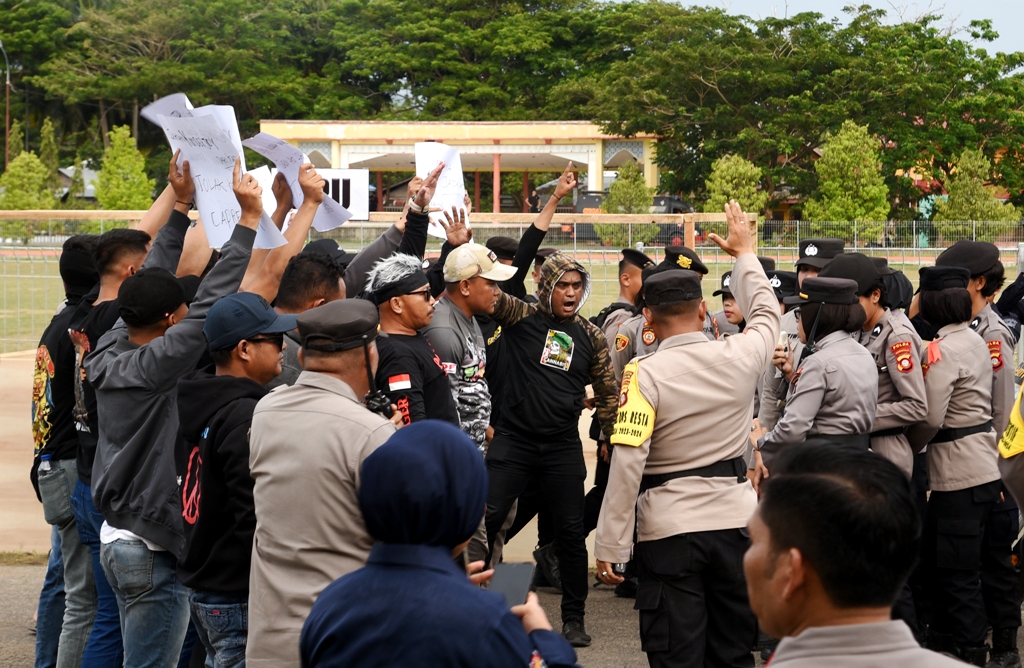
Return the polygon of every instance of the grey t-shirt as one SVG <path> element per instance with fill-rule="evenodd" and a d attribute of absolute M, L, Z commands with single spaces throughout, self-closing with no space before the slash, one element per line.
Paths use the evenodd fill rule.
<path fill-rule="evenodd" d="M 268 391 L 282 385 L 286 385 L 290 386 L 294 384 L 302 370 L 298 357 L 298 352 L 301 344 L 291 336 L 291 333 L 285 333 L 285 348 L 283 352 L 282 373 L 266 384 L 265 386 Z"/>

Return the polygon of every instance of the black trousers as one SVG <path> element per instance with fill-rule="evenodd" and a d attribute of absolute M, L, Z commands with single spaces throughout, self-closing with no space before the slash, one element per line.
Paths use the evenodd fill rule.
<path fill-rule="evenodd" d="M 1015 629 L 1021 625 L 1021 582 L 1012 563 L 1012 546 L 1017 537 L 1019 529 L 1019 511 L 1008 490 L 1003 488 L 1004 501 L 997 504 L 989 515 L 984 528 L 984 539 L 981 556 L 981 574 L 982 590 L 988 623 L 994 630 L 1005 629 Z"/>
<path fill-rule="evenodd" d="M 929 500 L 923 539 L 923 559 L 929 576 L 934 630 L 939 633 L 950 635 L 957 646 L 976 647 L 984 644 L 987 625 L 986 611 L 982 595 L 981 564 L 984 529 L 992 509 L 998 500 L 1001 482 L 995 481 L 962 490 L 948 492 L 932 491 Z"/>
<path fill-rule="evenodd" d="M 543 497 L 538 480 L 532 480 L 524 491 L 519 497 L 515 517 L 512 524 L 505 534 L 505 543 L 509 541 L 525 527 L 536 516 L 538 520 L 537 524 L 538 532 L 537 547 L 544 547 L 554 541 L 554 532 L 550 518 L 550 514 L 543 506 Z"/>
<path fill-rule="evenodd" d="M 749 544 L 749 537 L 743 528 L 676 535 L 662 540 L 637 542 L 634 553 L 639 579 L 635 608 L 639 610 L 641 643 L 651 668 L 748 668 L 755 665 L 751 650 L 757 640 L 757 621 L 750 608 L 742 564 L 743 556 Z"/>
<path fill-rule="evenodd" d="M 601 457 L 601 442 L 597 443 L 597 458 L 596 463 L 594 485 L 586 494 L 584 512 L 584 532 L 588 535 L 596 528 L 608 481 L 610 470 L 610 462 L 605 462 Z M 607 443 L 607 447 L 611 453 L 613 446 Z"/>
<path fill-rule="evenodd" d="M 544 444 L 538 439 L 503 433 L 495 434 L 487 454 L 489 481 L 488 499 L 485 520 L 490 552 L 496 535 L 514 503 L 533 480 L 539 485 L 542 506 L 550 515 L 563 590 L 561 611 L 563 622 L 573 619 L 583 620 L 585 612 L 585 601 L 588 593 L 587 578 L 588 556 L 583 528 L 584 484 L 586 473 L 580 440 Z"/>

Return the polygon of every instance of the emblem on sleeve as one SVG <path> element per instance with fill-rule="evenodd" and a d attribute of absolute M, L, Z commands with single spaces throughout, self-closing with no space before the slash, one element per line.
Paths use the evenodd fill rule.
<path fill-rule="evenodd" d="M 791 387 L 795 388 L 801 374 L 803 370 L 803 367 L 800 367 L 793 375 L 791 381 Z"/>
<path fill-rule="evenodd" d="M 992 364 L 993 371 L 998 371 L 1002 369 L 1004 365 L 1004 362 L 1001 349 L 1002 341 L 998 340 L 994 340 L 986 342 L 988 347 Z"/>
<path fill-rule="evenodd" d="M 896 360 L 896 369 L 902 373 L 910 373 L 914 368 L 911 342 L 907 341 L 901 341 L 892 345 L 890 349 Z"/>
<path fill-rule="evenodd" d="M 617 352 L 621 352 L 627 347 L 629 343 L 629 338 L 622 334 L 617 334 L 614 341 L 614 350 Z"/>
<path fill-rule="evenodd" d="M 645 320 L 642 332 L 642 339 L 645 345 L 653 345 L 656 339 L 653 329 L 652 329 Z"/>

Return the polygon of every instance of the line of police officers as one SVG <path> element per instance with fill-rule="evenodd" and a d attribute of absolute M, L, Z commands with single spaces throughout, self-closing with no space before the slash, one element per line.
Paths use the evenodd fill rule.
<path fill-rule="evenodd" d="M 1021 666 L 1015 641 L 1020 623 L 1020 585 L 1010 558 L 1018 527 L 1017 499 L 1024 491 L 1024 419 L 1019 398 L 1014 405 L 1012 353 L 1016 337 L 990 305 L 1004 278 L 996 246 L 980 242 L 959 242 L 938 256 L 935 268 L 922 268 L 920 295 L 913 299 L 909 280 L 880 260 L 846 253 L 841 239 L 809 239 L 800 243 L 795 275 L 759 264 L 742 210 L 733 202 L 727 207 L 729 238 L 709 237 L 737 261 L 719 288 L 727 307 L 711 317 L 702 298 L 701 279 L 708 269 L 691 250 L 673 248 L 659 266 L 635 251 L 624 251 L 623 275 L 641 270 L 642 283 L 631 308 L 624 294 L 601 315 L 621 391 L 608 478 L 597 526 L 596 551 L 598 578 L 607 584 L 623 583 L 620 564 L 634 560 L 639 579 L 636 594 L 642 645 L 652 666 L 752 666 L 757 623 L 750 609 L 741 564 L 749 540 L 744 527 L 757 505 L 757 484 L 772 472 L 772 456 L 789 445 L 810 441 L 825 447 L 871 448 L 900 467 L 918 486 L 925 529 L 921 566 L 894 606 L 894 617 L 904 619 L 925 645 L 980 666 Z M 986 629 L 992 629 L 991 657 L 985 644 Z"/>

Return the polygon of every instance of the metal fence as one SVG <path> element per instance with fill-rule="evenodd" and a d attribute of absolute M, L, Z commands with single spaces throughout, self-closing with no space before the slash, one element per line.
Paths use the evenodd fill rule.
<path fill-rule="evenodd" d="M 70 235 L 133 225 L 139 217 L 81 219 L 72 217 L 76 212 L 65 212 L 68 217 L 26 221 L 0 219 L 0 354 L 32 349 L 64 297 L 58 264 L 61 243 Z M 759 255 L 774 258 L 779 269 L 792 269 L 800 239 L 829 236 L 840 238 L 847 242 L 847 251 L 887 257 L 892 267 L 903 270 L 916 285 L 919 267 L 931 265 L 942 250 L 961 238 L 994 241 L 1000 248 L 1010 276 L 1017 270 L 1017 244 L 1024 242 L 1024 229 L 1016 224 L 978 222 L 974 223 L 946 224 L 917 221 L 873 224 L 761 221 L 758 228 Z M 555 219 L 544 244 L 574 254 L 592 273 L 592 292 L 583 314 L 592 315 L 618 296 L 617 268 L 620 248 L 643 243 L 646 251 L 656 262 L 663 258 L 663 245 L 686 241 L 683 225 L 672 223 L 614 224 L 560 223 Z M 711 310 L 722 308 L 718 298 L 710 296 L 719 284 L 720 275 L 731 268 L 733 261 L 706 238 L 711 231 L 726 236 L 725 222 L 696 222 L 693 242 L 697 251 L 711 271 L 703 287 Z M 327 233 L 312 233 L 311 238 L 331 237 L 337 240 L 347 251 L 359 251 L 389 227 L 389 222 L 348 224 Z M 481 244 L 494 235 L 518 238 L 529 223 L 481 223 L 474 225 L 474 239 Z M 427 247 L 427 257 L 439 255 L 440 239 L 431 238 Z M 527 279 L 528 289 L 532 289 L 532 279 Z M 31 234 L 25 229 L 30 223 Z"/>

